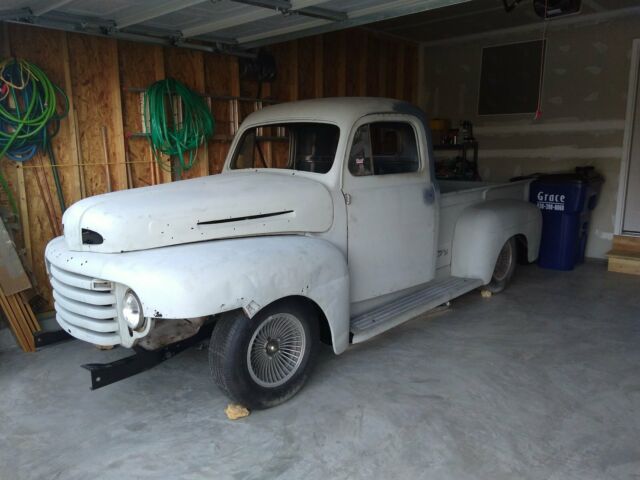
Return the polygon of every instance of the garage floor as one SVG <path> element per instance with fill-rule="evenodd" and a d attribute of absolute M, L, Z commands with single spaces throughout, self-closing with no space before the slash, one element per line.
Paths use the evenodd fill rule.
<path fill-rule="evenodd" d="M 101 352 L 82 342 L 69 342 L 28 355 L 13 351 L 0 351 L 0 477 L 5 479 L 244 478 L 315 478 L 546 479 L 637 479 L 640 472 L 640 278 L 607 273 L 603 264 L 587 264 L 570 273 L 543 271 L 534 266 L 520 268 L 510 290 L 486 300 L 476 291 L 454 302 L 450 311 L 413 321 L 338 358 L 325 350 L 309 385 L 286 405 L 231 423 L 222 412 L 228 401 L 209 382 L 205 350 L 192 350 L 144 374 L 91 393 L 88 373 L 78 368 L 81 363 L 122 356 L 124 351 Z"/>

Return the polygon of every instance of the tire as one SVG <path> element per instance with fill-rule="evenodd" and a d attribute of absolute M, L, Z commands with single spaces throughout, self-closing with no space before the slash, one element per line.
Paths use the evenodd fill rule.
<path fill-rule="evenodd" d="M 317 357 L 319 333 L 319 322 L 314 310 L 296 300 L 283 300 L 265 308 L 249 320 L 241 310 L 223 316 L 216 325 L 212 334 L 209 349 L 209 365 L 214 382 L 233 401 L 253 410 L 269 408 L 281 404 L 294 396 L 303 386 L 310 374 Z"/>
<path fill-rule="evenodd" d="M 498 293 L 504 290 L 511 280 L 514 274 L 517 263 L 518 256 L 517 245 L 515 237 L 511 237 L 503 246 L 498 256 L 491 281 L 483 288 L 493 293 Z"/>

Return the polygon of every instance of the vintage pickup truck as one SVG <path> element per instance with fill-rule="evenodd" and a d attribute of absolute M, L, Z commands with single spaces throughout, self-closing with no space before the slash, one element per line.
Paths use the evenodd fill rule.
<path fill-rule="evenodd" d="M 279 404 L 297 393 L 308 377 L 321 341 L 330 344 L 336 354 L 480 286 L 497 293 L 509 282 L 518 259 L 531 262 L 537 258 L 542 220 L 538 208 L 528 203 L 528 181 L 499 184 L 436 181 L 429 132 L 423 112 L 410 104 L 390 99 L 344 98 L 303 101 L 272 106 L 249 115 L 233 141 L 222 174 L 85 198 L 68 209 L 63 217 L 64 235 L 51 241 L 45 252 L 59 325 L 70 335 L 100 346 L 120 345 L 151 352 L 191 336 L 207 326 L 212 329 L 208 359 L 214 381 L 233 400 L 252 408 L 264 408 Z"/>

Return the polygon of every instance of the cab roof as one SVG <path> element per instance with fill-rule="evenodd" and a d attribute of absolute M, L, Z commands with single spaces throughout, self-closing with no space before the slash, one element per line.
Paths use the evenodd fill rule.
<path fill-rule="evenodd" d="M 304 120 L 315 121 L 324 121 L 344 125 L 351 125 L 364 115 L 384 113 L 398 113 L 416 116 L 426 123 L 424 112 L 411 103 L 395 99 L 371 97 L 337 97 L 333 98 L 314 99 L 282 103 L 263 108 L 249 115 L 243 123 L 250 125 L 279 122 Z"/>

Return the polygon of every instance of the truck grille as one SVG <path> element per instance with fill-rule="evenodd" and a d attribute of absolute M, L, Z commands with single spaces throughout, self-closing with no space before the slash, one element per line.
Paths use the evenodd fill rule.
<path fill-rule="evenodd" d="M 120 343 L 119 328 L 117 318 L 117 304 L 113 283 L 62 270 L 54 265 L 50 265 L 50 279 L 52 287 L 57 321 L 68 333 L 83 340 L 100 345 L 115 345 Z"/>

